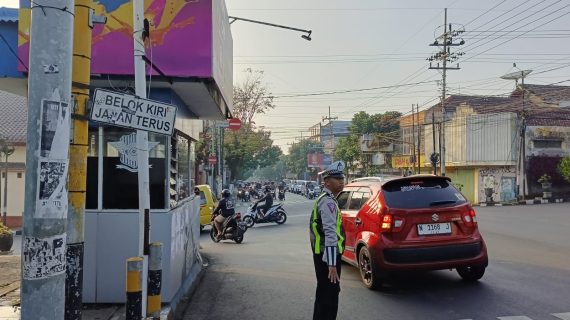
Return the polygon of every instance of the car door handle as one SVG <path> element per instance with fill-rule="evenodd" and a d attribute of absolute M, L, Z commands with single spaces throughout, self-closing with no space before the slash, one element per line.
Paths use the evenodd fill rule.
<path fill-rule="evenodd" d="M 362 222 L 360 218 L 356 218 L 355 220 L 355 224 L 357 225 L 360 225 Z"/>

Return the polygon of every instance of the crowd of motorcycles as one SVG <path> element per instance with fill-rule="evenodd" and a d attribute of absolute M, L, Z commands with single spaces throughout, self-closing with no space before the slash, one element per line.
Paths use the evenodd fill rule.
<path fill-rule="evenodd" d="M 247 209 L 245 213 L 236 212 L 231 216 L 226 219 L 222 227 L 223 231 L 221 237 L 216 237 L 213 222 L 215 215 L 212 216 L 211 221 L 212 224 L 210 234 L 211 239 L 216 243 L 222 240 L 231 240 L 241 244 L 243 240 L 245 232 L 256 224 L 269 223 L 284 224 L 287 219 L 287 213 L 283 207 L 283 203 L 274 203 L 263 216 L 259 214 L 257 208 L 258 203 L 254 201 Z M 252 189 L 240 188 L 237 194 L 237 201 L 250 202 L 254 199 L 261 199 L 264 195 L 261 189 Z M 285 191 L 283 187 L 277 191 L 280 202 L 285 200 Z M 275 189 L 271 189 L 273 198 L 275 199 Z"/>

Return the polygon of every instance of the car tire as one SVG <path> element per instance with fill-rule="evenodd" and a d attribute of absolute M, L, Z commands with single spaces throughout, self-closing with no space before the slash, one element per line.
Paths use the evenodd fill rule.
<path fill-rule="evenodd" d="M 477 281 L 483 277 L 486 268 L 483 266 L 468 266 L 466 267 L 462 267 L 456 268 L 456 269 L 458 273 L 462 278 L 462 279 L 466 281 L 473 282 Z"/>
<path fill-rule="evenodd" d="M 243 221 L 246 225 L 247 228 L 250 228 L 254 226 L 254 219 L 250 216 L 245 216 L 243 219 Z"/>
<path fill-rule="evenodd" d="M 358 266 L 362 282 L 367 289 L 376 289 L 380 287 L 381 283 L 378 269 L 372 256 L 368 248 L 364 246 L 358 251 Z"/>

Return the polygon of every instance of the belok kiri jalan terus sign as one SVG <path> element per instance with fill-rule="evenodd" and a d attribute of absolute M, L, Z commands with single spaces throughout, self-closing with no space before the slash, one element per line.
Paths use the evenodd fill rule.
<path fill-rule="evenodd" d="M 101 89 L 95 90 L 93 107 L 91 113 L 91 120 L 118 126 L 147 131 L 168 135 L 172 135 L 174 129 L 174 125 L 176 113 L 176 106 L 152 100 L 139 98 L 135 96 Z"/>

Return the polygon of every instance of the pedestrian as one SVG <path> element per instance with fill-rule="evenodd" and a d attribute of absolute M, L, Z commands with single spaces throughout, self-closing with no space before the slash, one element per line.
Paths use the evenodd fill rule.
<path fill-rule="evenodd" d="M 317 199 L 314 205 L 310 221 L 310 239 L 313 255 L 313 260 L 317 281 L 317 285 L 314 305 L 313 320 L 323 320 L 336 319 L 338 308 L 338 299 L 340 290 L 341 256 L 344 249 L 344 230 L 342 224 L 341 213 L 335 197 L 344 189 L 344 162 L 336 161 L 319 173 L 324 181 L 323 191 Z"/>

